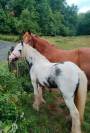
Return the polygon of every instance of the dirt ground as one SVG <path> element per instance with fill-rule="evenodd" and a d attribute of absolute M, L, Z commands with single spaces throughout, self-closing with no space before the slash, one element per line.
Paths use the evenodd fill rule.
<path fill-rule="evenodd" d="M 0 39 L 0 61 L 4 61 L 7 60 L 7 55 L 9 50 L 11 46 L 15 46 L 15 43 L 14 42 L 2 41 Z"/>

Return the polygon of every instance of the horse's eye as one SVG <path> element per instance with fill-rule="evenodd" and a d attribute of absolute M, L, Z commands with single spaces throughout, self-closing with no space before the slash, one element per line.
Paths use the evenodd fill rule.
<path fill-rule="evenodd" d="M 21 53 L 21 50 L 18 51 Z"/>

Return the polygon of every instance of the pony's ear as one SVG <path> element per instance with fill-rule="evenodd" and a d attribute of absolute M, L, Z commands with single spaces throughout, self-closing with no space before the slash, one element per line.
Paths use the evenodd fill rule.
<path fill-rule="evenodd" d="M 13 45 L 10 49 L 11 53 L 14 49 L 14 46 Z"/>

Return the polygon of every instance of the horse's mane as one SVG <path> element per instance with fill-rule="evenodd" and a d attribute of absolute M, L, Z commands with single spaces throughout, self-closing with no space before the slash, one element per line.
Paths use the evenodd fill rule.
<path fill-rule="evenodd" d="M 32 36 L 36 43 L 43 45 L 41 46 L 50 47 L 55 47 L 53 48 L 57 47 L 55 45 L 50 43 L 46 40 L 45 39 L 38 36 L 39 35 L 35 35 L 33 36 Z"/>

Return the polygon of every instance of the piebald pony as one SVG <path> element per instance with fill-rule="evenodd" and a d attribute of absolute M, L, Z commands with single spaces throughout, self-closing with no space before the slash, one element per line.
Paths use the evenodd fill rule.
<path fill-rule="evenodd" d="M 39 105 L 43 102 L 45 102 L 42 95 L 42 88 L 45 87 L 52 88 L 56 88 L 60 90 L 62 94 L 67 107 L 69 109 L 72 120 L 72 133 L 81 133 L 81 127 L 80 129 L 81 122 L 83 119 L 84 110 L 85 106 L 87 90 L 87 79 L 85 74 L 78 66 L 71 62 L 64 62 L 56 63 L 52 63 L 42 55 L 35 49 L 33 48 L 29 45 L 22 41 L 22 42 L 17 45 L 14 50 L 9 57 L 10 62 L 11 61 L 16 58 L 19 58 L 21 54 L 21 52 L 28 62 L 30 67 L 30 75 L 32 83 L 34 90 L 35 100 L 33 104 L 34 109 L 39 110 Z M 74 102 L 74 98 L 78 98 L 74 96 L 76 92 L 78 96 L 79 97 L 77 107 Z"/>

